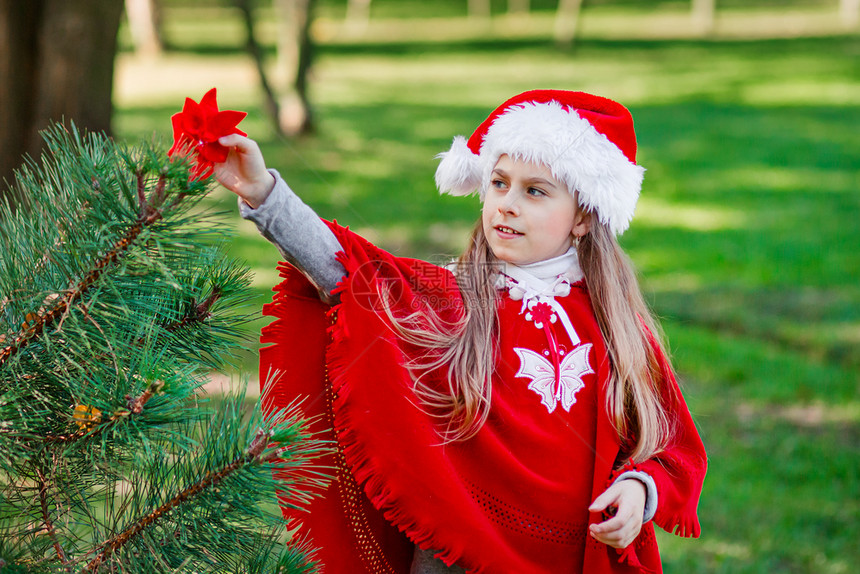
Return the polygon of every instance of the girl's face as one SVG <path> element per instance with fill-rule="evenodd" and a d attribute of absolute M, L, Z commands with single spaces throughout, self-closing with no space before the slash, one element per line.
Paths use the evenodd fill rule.
<path fill-rule="evenodd" d="M 566 185 L 555 179 L 548 168 L 542 164 L 532 163 L 502 155 L 497 162 L 492 172 L 482 209 L 483 229 L 490 247 L 497 258 L 510 264 L 523 265 L 538 262 L 564 254 L 571 246 L 573 237 L 583 235 L 588 231 L 590 219 L 587 214 L 581 211 Z"/>

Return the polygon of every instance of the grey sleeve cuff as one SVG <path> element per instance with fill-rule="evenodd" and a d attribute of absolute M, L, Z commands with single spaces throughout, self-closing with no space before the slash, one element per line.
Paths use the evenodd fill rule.
<path fill-rule="evenodd" d="M 285 260 L 299 268 L 316 286 L 324 301 L 333 302 L 330 294 L 345 275 L 345 269 L 336 259 L 336 255 L 342 248 L 336 237 L 311 208 L 302 202 L 275 170 L 269 170 L 275 178 L 276 183 L 272 191 L 264 203 L 254 209 L 240 198 L 238 199 L 240 215 L 244 218 L 254 222 L 261 234 L 278 248 Z"/>
<path fill-rule="evenodd" d="M 630 479 L 638 480 L 644 484 L 646 488 L 646 499 L 643 517 L 643 524 L 653 519 L 656 512 L 658 501 L 658 495 L 655 482 L 649 474 L 641 471 L 631 470 L 623 473 L 617 477 L 613 484 L 623 480 Z"/>

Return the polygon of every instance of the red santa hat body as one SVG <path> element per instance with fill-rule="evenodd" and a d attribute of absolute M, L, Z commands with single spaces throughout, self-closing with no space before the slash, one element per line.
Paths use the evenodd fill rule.
<path fill-rule="evenodd" d="M 462 136 L 455 137 L 451 149 L 437 156 L 442 159 L 436 171 L 436 184 L 441 193 L 468 195 L 478 190 L 482 200 L 492 171 L 500 155 L 506 154 L 512 157 L 548 166 L 555 178 L 566 184 L 571 193 L 578 191 L 580 206 L 594 214 L 616 234 L 622 234 L 630 224 L 640 192 L 644 169 L 635 163 L 636 142 L 632 118 L 628 110 L 615 101 L 581 92 L 554 90 L 533 90 L 517 95 L 502 104 L 477 128 L 468 141 Z"/>

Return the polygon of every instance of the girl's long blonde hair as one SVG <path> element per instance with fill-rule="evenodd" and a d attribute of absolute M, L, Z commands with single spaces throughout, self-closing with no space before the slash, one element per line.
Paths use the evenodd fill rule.
<path fill-rule="evenodd" d="M 496 276 L 499 264 L 489 247 L 480 218 L 472 233 L 468 247 L 456 263 L 456 275 L 464 305 L 460 319 L 454 322 L 447 321 L 429 307 L 402 317 L 396 317 L 390 304 L 383 307 L 396 333 L 406 342 L 424 351 L 406 365 L 413 377 L 415 393 L 424 407 L 446 422 L 441 433 L 446 441 L 465 440 L 478 432 L 488 417 L 492 392 L 492 377 L 496 363 L 498 328 Z M 590 231 L 581 239 L 577 251 L 594 312 L 606 344 L 612 370 L 606 393 L 606 410 L 623 444 L 625 457 L 635 462 L 646 460 L 662 450 L 672 434 L 672 423 L 667 414 L 667 401 L 674 401 L 673 386 L 666 379 L 658 353 L 665 354 L 661 333 L 643 298 L 631 264 L 608 227 L 593 217 Z M 446 366 L 448 389 L 432 388 L 424 375 Z"/>
<path fill-rule="evenodd" d="M 632 264 L 617 242 L 615 236 L 608 227 L 593 217 L 590 231 L 581 239 L 577 251 L 594 313 L 605 341 L 612 370 L 606 393 L 606 407 L 611 421 L 622 440 L 627 458 L 635 462 L 647 460 L 662 451 L 673 434 L 673 422 L 668 415 L 669 409 L 676 399 L 673 385 L 667 377 L 673 377 L 661 331 L 642 295 Z"/>
<path fill-rule="evenodd" d="M 456 262 L 454 271 L 461 295 L 463 307 L 459 320 L 452 322 L 446 321 L 430 307 L 418 310 L 404 317 L 396 317 L 387 294 L 382 293 L 383 308 L 395 332 L 401 339 L 423 351 L 405 364 L 413 376 L 415 393 L 427 411 L 441 418 L 445 422 L 441 435 L 446 441 L 463 440 L 474 436 L 483 425 L 489 414 L 492 391 L 492 377 L 495 367 L 498 324 L 497 309 L 498 294 L 495 284 L 498 262 L 488 245 L 480 219 L 472 233 L 468 247 Z M 447 389 L 434 388 L 426 383 L 425 376 L 432 371 L 447 367 Z"/>

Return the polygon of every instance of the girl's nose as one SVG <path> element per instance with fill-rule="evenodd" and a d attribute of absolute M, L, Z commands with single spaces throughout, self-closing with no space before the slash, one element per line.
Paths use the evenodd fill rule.
<path fill-rule="evenodd" d="M 519 206 L 518 195 L 515 193 L 509 192 L 502 201 L 499 206 L 499 211 L 504 214 L 519 215 Z"/>

